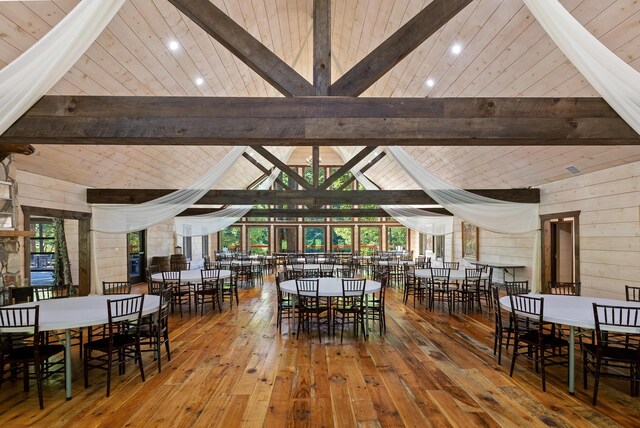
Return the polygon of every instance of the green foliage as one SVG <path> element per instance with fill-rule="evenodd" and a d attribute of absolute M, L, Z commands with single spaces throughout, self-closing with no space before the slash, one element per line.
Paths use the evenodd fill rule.
<path fill-rule="evenodd" d="M 388 241 L 388 249 L 394 249 L 399 246 L 406 250 L 407 248 L 407 227 L 389 227 L 388 230 L 387 243 Z"/>
<path fill-rule="evenodd" d="M 352 241 L 353 229 L 350 227 L 331 227 L 331 252 L 347 253 L 351 253 L 353 248 Z"/>
<path fill-rule="evenodd" d="M 248 227 L 249 243 L 249 249 L 252 253 L 257 254 L 268 254 L 269 250 L 269 227 Z"/>
<path fill-rule="evenodd" d="M 56 250 L 54 256 L 54 284 L 62 285 L 63 284 L 73 284 L 71 275 L 70 262 L 68 254 L 64 229 L 63 220 L 61 219 L 54 219 L 53 224 Z"/>
<path fill-rule="evenodd" d="M 360 227 L 360 253 L 363 255 L 373 255 L 376 249 L 380 249 L 380 243 L 381 239 L 380 234 L 381 229 L 378 227 Z"/>
<path fill-rule="evenodd" d="M 316 228 L 314 227 L 304 227 L 304 251 L 311 253 L 321 253 L 325 251 L 325 228 L 321 227 Z"/>
<path fill-rule="evenodd" d="M 224 229 L 220 232 L 220 248 L 223 249 L 226 247 L 229 251 L 239 251 L 241 248 L 241 227 L 232 226 Z"/>

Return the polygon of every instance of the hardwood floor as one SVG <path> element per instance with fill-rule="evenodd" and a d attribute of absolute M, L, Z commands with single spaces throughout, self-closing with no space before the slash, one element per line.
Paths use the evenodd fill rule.
<path fill-rule="evenodd" d="M 628 384 L 608 379 L 601 381 L 597 408 L 590 405 L 592 390 L 582 390 L 581 366 L 576 367 L 576 395 L 571 397 L 567 392 L 565 367 L 549 369 L 546 394 L 541 391 L 540 379 L 528 362 L 518 360 L 513 379 L 508 376 L 509 352 L 504 356 L 502 368 L 496 364 L 492 350 L 492 322 L 488 314 L 467 316 L 402 305 L 397 292 L 388 293 L 387 333 L 380 338 L 376 325 L 368 342 L 345 333 L 344 344 L 325 335 L 321 345 L 315 333 L 309 338 L 301 333 L 300 341 L 289 335 L 286 319 L 280 336 L 275 326 L 275 287 L 269 278 L 263 287 L 240 291 L 240 306 L 219 312 L 171 318 L 172 362 L 167 362 L 163 352 L 163 372 L 158 374 L 150 352 L 144 356 L 147 380 L 143 383 L 134 365 L 129 363 L 125 376 L 113 375 L 111 398 L 106 397 L 105 372 L 90 373 L 91 388 L 83 389 L 82 368 L 74 348 L 73 399 L 65 402 L 63 378 L 55 378 L 44 382 L 45 410 L 38 410 L 35 383 L 29 393 L 23 393 L 21 383 L 4 383 L 0 389 L 0 426 L 101 426 L 110 427 L 133 426 L 328 426 L 562 426 L 638 426 L 640 419 L 640 399 L 628 396 Z"/>

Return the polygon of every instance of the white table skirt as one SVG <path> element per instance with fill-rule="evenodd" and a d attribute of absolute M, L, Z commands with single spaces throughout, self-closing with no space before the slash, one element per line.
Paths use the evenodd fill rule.
<path fill-rule="evenodd" d="M 455 281 L 460 281 L 466 278 L 464 269 L 460 270 L 450 270 L 450 280 Z M 431 279 L 431 269 L 415 269 L 415 276 L 419 278 L 426 278 Z M 481 275 L 481 279 L 487 279 L 489 278 L 488 274 L 484 273 Z"/>
<path fill-rule="evenodd" d="M 201 270 L 183 270 L 181 272 L 180 281 L 182 282 L 201 283 Z M 221 269 L 219 278 L 222 279 L 231 278 L 231 271 L 229 270 Z M 156 273 L 152 275 L 152 280 L 158 282 L 163 282 L 162 273 Z"/>
<path fill-rule="evenodd" d="M 318 295 L 321 297 L 342 297 L 342 278 L 319 278 L 319 291 Z M 381 286 L 380 282 L 367 279 L 365 286 L 365 294 L 369 294 L 378 292 L 381 290 Z M 293 294 L 297 294 L 296 281 L 294 280 L 288 280 L 282 282 L 280 285 L 282 291 Z"/>

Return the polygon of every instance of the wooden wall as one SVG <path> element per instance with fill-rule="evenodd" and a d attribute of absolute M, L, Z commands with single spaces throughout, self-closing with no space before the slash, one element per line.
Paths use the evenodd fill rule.
<path fill-rule="evenodd" d="M 580 266 L 583 295 L 624 299 L 624 284 L 640 286 L 640 161 L 630 164 L 581 175 L 541 186 L 541 214 L 548 214 L 579 210 Z"/>

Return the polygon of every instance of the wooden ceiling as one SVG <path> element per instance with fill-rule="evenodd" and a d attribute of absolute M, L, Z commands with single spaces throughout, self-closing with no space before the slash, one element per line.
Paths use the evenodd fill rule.
<path fill-rule="evenodd" d="M 544 32 L 520 0 L 475 0 L 362 95 L 380 97 L 559 97 L 598 96 Z M 273 88 L 165 0 L 128 0 L 115 18 L 75 66 L 53 87 L 51 94 L 69 95 L 202 96 L 282 96 Z M 144 188 L 177 188 L 190 183 L 229 151 L 227 147 L 69 146 L 37 145 L 34 156 L 16 155 L 17 168 L 93 187 Z M 586 172 L 640 160 L 640 149 L 634 146 L 615 147 L 413 147 L 407 149 L 431 171 L 461 187 L 474 188 L 533 186 L 570 176 L 565 167 L 571 164 Z M 312 82 L 312 0 L 211 0 L 226 13 L 303 76 Z M 332 5 L 332 76 L 334 81 L 424 7 L 429 0 L 333 0 Z M 636 69 L 640 69 L 640 2 L 633 0 L 561 0 L 571 13 L 607 46 Z M 77 4 L 77 0 L 0 2 L 0 66 L 6 65 L 40 38 Z M 416 187 L 389 155 L 369 171 L 371 178 L 386 189 Z M 218 188 L 245 187 L 261 173 L 243 158 Z M 456 55 L 450 48 L 458 43 L 462 51 Z M 168 47 L 173 40 L 179 42 L 176 51 Z"/>

